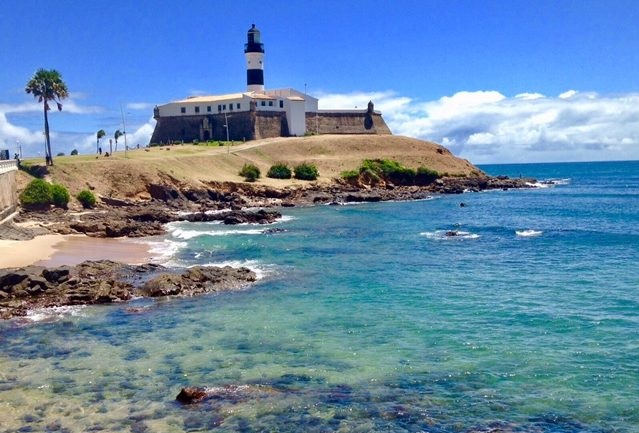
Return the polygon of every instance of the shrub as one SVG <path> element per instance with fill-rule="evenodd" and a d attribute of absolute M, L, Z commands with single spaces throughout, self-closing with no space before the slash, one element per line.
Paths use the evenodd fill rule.
<path fill-rule="evenodd" d="M 403 166 L 395 160 L 384 160 L 377 159 L 373 160 L 365 160 L 360 168 L 360 174 L 366 171 L 370 171 L 378 176 L 394 183 L 405 185 L 410 185 L 414 184 L 416 174 L 415 170 Z"/>
<path fill-rule="evenodd" d="M 21 193 L 19 198 L 22 205 L 26 207 L 37 208 L 46 207 L 52 203 L 52 194 L 50 184 L 42 179 L 35 179 L 30 182 L 22 193 Z"/>
<path fill-rule="evenodd" d="M 70 153 L 70 155 L 72 155 L 73 156 L 78 155 L 78 151 L 77 149 L 73 149 Z"/>
<path fill-rule="evenodd" d="M 81 190 L 76 197 L 79 202 L 81 203 L 84 208 L 93 208 L 96 202 L 96 200 L 95 196 L 91 191 L 87 190 Z"/>
<path fill-rule="evenodd" d="M 258 167 L 252 164 L 244 164 L 244 166 L 243 167 L 239 173 L 239 175 L 244 177 L 247 182 L 255 182 L 260 176 L 260 171 Z"/>
<path fill-rule="evenodd" d="M 270 178 L 283 179 L 290 179 L 292 176 L 292 172 L 290 168 L 285 164 L 281 163 L 278 163 L 272 166 L 271 166 L 266 176 Z"/>
<path fill-rule="evenodd" d="M 57 207 L 64 208 L 66 209 L 70 199 L 70 195 L 68 191 L 64 186 L 57 184 L 51 184 L 50 188 L 52 199 L 52 203 Z"/>
<path fill-rule="evenodd" d="M 65 156 L 65 153 L 63 152 L 58 152 L 56 156 L 60 157 Z"/>
<path fill-rule="evenodd" d="M 439 173 L 436 171 L 423 166 L 418 168 L 415 178 L 415 183 L 419 185 L 427 185 L 435 181 L 439 177 Z"/>
<path fill-rule="evenodd" d="M 319 173 L 317 168 L 314 164 L 308 163 L 302 163 L 294 168 L 294 178 L 302 180 L 315 180 L 319 177 Z"/>
<path fill-rule="evenodd" d="M 361 173 L 357 170 L 347 170 L 349 171 L 344 171 L 341 173 L 341 177 L 348 182 L 354 182 L 358 180 Z"/>

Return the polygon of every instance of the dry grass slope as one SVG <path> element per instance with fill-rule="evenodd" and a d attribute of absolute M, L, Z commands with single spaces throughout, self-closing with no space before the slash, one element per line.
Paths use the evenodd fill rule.
<path fill-rule="evenodd" d="M 392 159 L 412 168 L 423 166 L 452 175 L 472 175 L 480 171 L 468 161 L 455 157 L 445 148 L 435 143 L 399 136 L 352 135 L 321 135 L 317 136 L 290 138 L 273 138 L 248 142 L 230 147 L 217 147 L 197 146 L 189 144 L 166 147 L 130 150 L 125 157 L 124 152 L 119 152 L 110 157 L 80 156 L 58 157 L 50 171 L 51 180 L 67 186 L 73 196 L 83 189 L 92 188 L 96 194 L 126 198 L 147 198 L 146 185 L 150 183 L 168 183 L 184 186 L 202 187 L 204 182 L 217 181 L 243 182 L 238 172 L 245 163 L 256 164 L 264 175 L 275 162 L 287 163 L 291 167 L 302 162 L 316 163 L 320 173 L 319 182 L 329 183 L 343 171 L 357 168 L 364 159 Z M 307 184 L 303 181 L 270 179 L 263 177 L 257 182 L 275 187 Z M 24 187 L 29 180 L 28 176 L 22 175 L 19 187 Z"/>

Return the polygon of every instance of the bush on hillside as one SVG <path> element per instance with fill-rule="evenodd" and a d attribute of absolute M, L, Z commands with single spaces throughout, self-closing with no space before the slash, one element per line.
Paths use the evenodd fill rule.
<path fill-rule="evenodd" d="M 252 164 L 244 164 L 244 165 L 240 172 L 239 171 L 239 175 L 244 177 L 246 182 L 254 182 L 259 178 L 261 174 L 259 168 L 256 166 Z"/>
<path fill-rule="evenodd" d="M 440 177 L 439 173 L 436 171 L 422 166 L 417 169 L 417 172 L 415 178 L 415 183 L 418 185 L 427 185 L 433 182 Z"/>
<path fill-rule="evenodd" d="M 319 173 L 317 168 L 315 164 L 307 163 L 303 163 L 298 165 L 294 168 L 294 178 L 302 180 L 315 180 L 319 177 Z"/>
<path fill-rule="evenodd" d="M 385 160 L 377 159 L 373 160 L 365 160 L 360 168 L 360 174 L 368 170 L 379 177 L 396 184 L 405 185 L 413 185 L 415 180 L 416 173 L 415 170 L 402 166 L 399 162 L 392 160 Z"/>
<path fill-rule="evenodd" d="M 342 178 L 348 182 L 355 182 L 359 179 L 360 173 L 358 170 L 346 170 L 348 171 L 343 171 L 340 175 Z"/>
<path fill-rule="evenodd" d="M 51 184 L 50 188 L 52 199 L 52 203 L 57 207 L 66 209 L 70 199 L 70 195 L 68 191 L 64 186 L 57 184 Z"/>
<path fill-rule="evenodd" d="M 82 205 L 85 209 L 93 208 L 94 207 L 96 202 L 96 198 L 95 196 L 91 191 L 87 190 L 83 190 L 78 193 L 76 197 L 77 199 Z"/>
<path fill-rule="evenodd" d="M 19 197 L 22 206 L 29 208 L 41 208 L 49 206 L 52 202 L 52 193 L 49 183 L 42 179 L 35 179 L 29 183 Z"/>
<path fill-rule="evenodd" d="M 77 149 L 73 149 L 70 153 L 70 155 L 72 155 L 73 156 L 78 155 L 78 151 Z"/>
<path fill-rule="evenodd" d="M 272 166 L 271 166 L 266 176 L 270 178 L 283 179 L 290 179 L 292 176 L 292 172 L 290 168 L 286 164 L 282 163 L 278 163 Z"/>

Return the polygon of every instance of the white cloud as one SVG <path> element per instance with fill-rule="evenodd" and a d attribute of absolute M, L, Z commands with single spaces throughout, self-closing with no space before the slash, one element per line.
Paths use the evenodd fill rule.
<path fill-rule="evenodd" d="M 148 111 L 152 110 L 155 105 L 158 105 L 156 104 L 149 103 L 143 102 L 132 102 L 126 104 L 126 108 L 130 110 L 141 110 Z"/>
<path fill-rule="evenodd" d="M 639 94 L 633 93 L 607 96 L 570 90 L 556 97 L 530 92 L 508 97 L 496 91 L 464 91 L 432 101 L 418 101 L 389 91 L 381 92 L 319 95 L 321 108 L 352 108 L 356 105 L 363 108 L 370 98 L 382 113 L 393 134 L 415 137 L 441 143 L 457 155 L 476 163 L 525 162 L 593 160 L 639 159 Z"/>

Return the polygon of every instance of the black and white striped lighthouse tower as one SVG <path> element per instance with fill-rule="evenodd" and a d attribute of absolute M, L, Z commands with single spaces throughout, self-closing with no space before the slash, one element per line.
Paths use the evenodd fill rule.
<path fill-rule="evenodd" d="M 259 32 L 254 23 L 247 33 L 247 42 L 244 49 L 247 66 L 247 90 L 250 92 L 264 92 L 264 77 L 263 68 L 264 46 L 261 42 L 260 30 Z"/>

